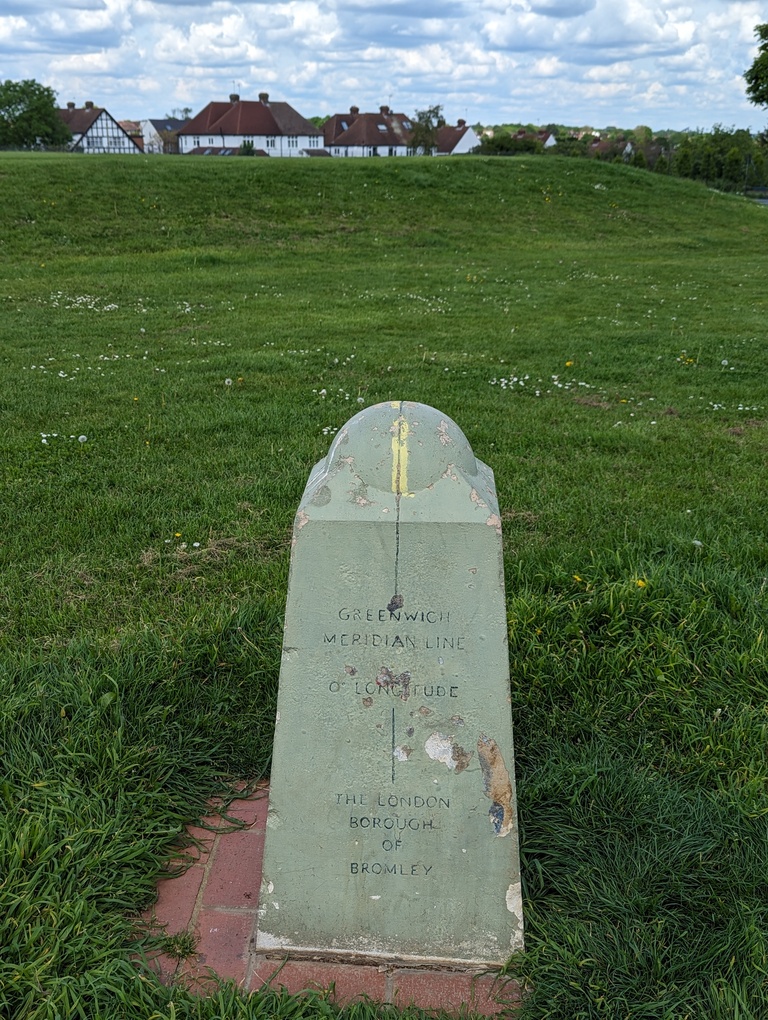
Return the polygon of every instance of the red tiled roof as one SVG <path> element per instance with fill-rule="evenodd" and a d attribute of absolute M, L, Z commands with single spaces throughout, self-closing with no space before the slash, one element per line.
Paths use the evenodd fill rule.
<path fill-rule="evenodd" d="M 336 114 L 327 120 L 323 126 L 325 146 L 409 146 L 412 133 L 411 122 L 405 114 L 391 112 L 388 107 L 382 107 L 378 113 L 359 113 L 355 107 L 347 114 Z"/>
<path fill-rule="evenodd" d="M 437 130 L 437 149 L 438 153 L 451 153 L 469 129 L 468 125 L 464 123 L 456 126 L 444 125 Z"/>
<path fill-rule="evenodd" d="M 286 102 L 269 102 L 268 97 L 253 101 L 242 101 L 234 97 L 228 102 L 211 102 L 180 129 L 179 134 L 184 135 L 276 136 L 291 135 L 318 136 L 322 134 L 314 125 L 303 117 Z"/>
<path fill-rule="evenodd" d="M 69 128 L 73 135 L 80 135 L 85 133 L 93 124 L 98 118 L 104 109 L 95 107 L 77 109 L 70 106 L 65 109 L 59 109 L 58 114 L 64 122 Z"/>

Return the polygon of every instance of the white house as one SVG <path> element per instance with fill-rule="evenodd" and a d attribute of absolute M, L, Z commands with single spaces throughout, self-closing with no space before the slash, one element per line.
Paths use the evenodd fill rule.
<path fill-rule="evenodd" d="M 140 124 L 144 145 L 144 152 L 152 154 L 173 153 L 179 153 L 179 144 L 178 133 L 188 122 L 182 119 L 174 118 L 166 118 L 162 119 L 143 119 Z"/>
<path fill-rule="evenodd" d="M 72 151 L 94 154 L 102 153 L 135 154 L 141 153 L 141 149 L 105 109 L 96 107 L 88 100 L 83 108 L 76 108 L 75 102 L 69 102 L 66 109 L 58 109 L 59 115 L 72 133 L 72 140 L 67 147 Z"/>
<path fill-rule="evenodd" d="M 243 144 L 248 144 L 254 154 L 268 156 L 297 157 L 322 148 L 323 133 L 287 103 L 270 101 L 268 93 L 260 93 L 258 101 L 242 101 L 237 94 L 230 95 L 229 102 L 211 102 L 178 131 L 179 151 L 183 154 L 237 154 Z"/>

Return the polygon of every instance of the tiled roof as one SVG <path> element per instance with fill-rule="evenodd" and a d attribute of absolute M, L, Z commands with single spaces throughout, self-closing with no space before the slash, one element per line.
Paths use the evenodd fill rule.
<path fill-rule="evenodd" d="M 336 114 L 327 120 L 323 126 L 325 146 L 409 146 L 413 128 L 410 120 L 405 114 L 392 112 L 385 106 L 377 113 L 360 113 L 355 106 L 351 109 L 349 114 Z"/>
<path fill-rule="evenodd" d="M 194 117 L 186 123 L 179 133 L 196 135 L 210 132 L 212 126 L 229 110 L 231 103 L 221 102 L 211 102 L 201 111 Z"/>
<path fill-rule="evenodd" d="M 176 118 L 167 118 L 163 119 L 149 119 L 149 123 L 152 125 L 153 129 L 159 132 L 177 132 L 188 123 L 188 121 Z"/>
<path fill-rule="evenodd" d="M 82 135 L 88 130 L 103 112 L 103 108 L 94 107 L 92 106 L 85 108 L 74 108 L 71 104 L 65 109 L 59 109 L 58 114 L 64 122 L 69 128 L 73 135 Z"/>
<path fill-rule="evenodd" d="M 314 125 L 303 117 L 287 103 L 269 101 L 268 95 L 263 94 L 258 101 L 241 101 L 238 96 L 232 96 L 229 102 L 212 102 L 180 129 L 179 134 L 184 135 L 276 136 L 293 135 L 318 136 L 322 134 Z"/>
<path fill-rule="evenodd" d="M 437 149 L 438 153 L 448 154 L 452 152 L 469 129 L 465 122 L 460 122 L 458 126 L 444 125 L 437 130 Z"/>

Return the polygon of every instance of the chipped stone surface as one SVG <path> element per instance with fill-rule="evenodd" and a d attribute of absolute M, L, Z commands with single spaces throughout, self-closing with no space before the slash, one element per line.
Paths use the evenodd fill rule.
<path fill-rule="evenodd" d="M 425 751 L 430 759 L 441 762 L 449 768 L 459 773 L 467 767 L 472 756 L 456 743 L 453 736 L 448 736 L 441 733 L 435 732 L 430 735 L 425 743 Z"/>
<path fill-rule="evenodd" d="M 364 410 L 339 431 L 327 455 L 312 471 L 296 518 L 286 618 L 262 893 L 257 948 L 437 964 L 498 966 L 523 945 L 500 519 L 492 471 L 476 459 L 461 429 L 445 415 L 423 405 L 395 401 Z"/>
<path fill-rule="evenodd" d="M 515 809 L 515 795 L 512 782 L 497 743 L 494 739 L 481 734 L 477 743 L 478 757 L 480 761 L 485 793 L 492 803 L 489 814 L 497 836 L 507 836 L 516 824 Z"/>

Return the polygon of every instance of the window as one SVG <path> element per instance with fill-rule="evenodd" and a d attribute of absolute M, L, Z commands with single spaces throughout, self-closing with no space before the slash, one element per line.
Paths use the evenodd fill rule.
<path fill-rule="evenodd" d="M 193 147 L 200 147 L 200 138 L 198 137 L 193 137 L 192 142 L 193 140 Z"/>
<path fill-rule="evenodd" d="M 387 133 L 387 127 L 385 124 L 379 123 L 378 125 L 377 123 L 378 130 L 383 133 Z"/>
<path fill-rule="evenodd" d="M 266 146 L 268 149 L 276 147 L 276 140 L 274 136 L 270 136 L 266 138 Z"/>
<path fill-rule="evenodd" d="M 287 144 L 288 148 L 298 148 L 298 136 L 287 136 Z"/>
<path fill-rule="evenodd" d="M 319 136 L 309 136 L 309 148 L 319 148 Z"/>
<path fill-rule="evenodd" d="M 208 141 L 208 145 L 212 147 L 214 143 L 214 139 L 211 137 L 209 137 Z"/>

